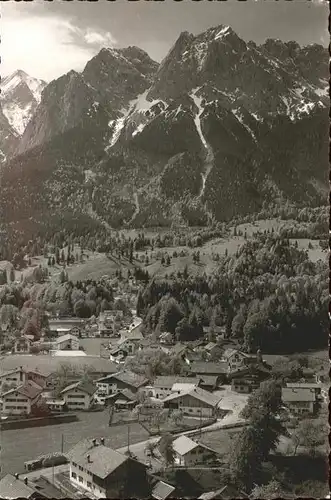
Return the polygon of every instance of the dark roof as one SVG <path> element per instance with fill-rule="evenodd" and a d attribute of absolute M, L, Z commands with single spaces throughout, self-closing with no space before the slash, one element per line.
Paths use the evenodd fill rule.
<path fill-rule="evenodd" d="M 234 493 L 236 498 L 248 498 L 247 494 L 234 487 L 230 485 L 226 485 L 221 488 L 216 490 L 215 490 L 203 493 L 198 498 L 198 500 L 208 500 L 228 498 L 233 498 Z M 230 487 L 230 491 L 228 493 L 231 496 L 227 496 L 227 489 L 229 489 Z"/>
<path fill-rule="evenodd" d="M 37 384 L 32 381 L 28 381 L 18 387 L 10 390 L 6 392 L 1 396 L 4 396 L 13 393 L 19 393 L 19 394 L 32 400 L 36 398 L 37 396 L 43 392 L 43 389 Z"/>
<path fill-rule="evenodd" d="M 136 401 L 137 399 L 135 394 L 133 393 L 128 389 L 123 389 L 125 390 L 121 390 L 115 393 L 105 397 L 106 400 L 114 400 L 121 399 L 121 396 L 131 401 Z"/>
<path fill-rule="evenodd" d="M 79 381 L 69 385 L 62 390 L 61 393 L 62 394 L 67 392 L 72 389 L 79 389 L 84 392 L 90 395 L 91 396 L 96 392 L 96 388 L 93 384 L 89 383 L 83 383 Z"/>
<path fill-rule="evenodd" d="M 309 391 L 307 388 L 291 388 L 285 387 L 287 388 L 282 388 L 282 399 L 284 403 L 289 402 L 315 402 L 316 400 L 316 394 L 314 389 L 312 387 Z"/>
<path fill-rule="evenodd" d="M 115 379 L 132 386 L 133 387 L 138 388 L 142 386 L 147 383 L 148 383 L 148 379 L 145 377 L 137 374 L 128 370 L 124 370 L 101 378 L 96 381 L 99 382 L 104 382 L 106 383 L 112 379 Z"/>
<path fill-rule="evenodd" d="M 68 496 L 64 494 L 49 481 L 46 477 L 42 476 L 41 476 L 37 478 L 33 478 L 30 483 L 30 485 L 36 489 L 38 493 L 38 496 L 41 495 L 45 496 L 46 498 L 53 499 L 63 499 L 67 497 Z"/>
<path fill-rule="evenodd" d="M 30 486 L 25 484 L 23 480 L 17 479 L 12 474 L 8 474 L 0 480 L 0 498 L 3 499 L 29 498 L 35 493 L 35 489 Z"/>
<path fill-rule="evenodd" d="M 212 386 L 213 387 L 217 385 L 219 375 L 201 375 L 201 381 L 200 385 Z"/>
<path fill-rule="evenodd" d="M 172 375 L 168 375 L 170 376 L 158 376 L 153 383 L 154 388 L 155 387 L 163 387 L 171 389 L 172 387 L 175 383 L 179 383 L 198 384 L 200 380 L 200 377 L 187 377 Z"/>
<path fill-rule="evenodd" d="M 170 353 L 178 355 L 183 354 L 188 350 L 192 350 L 191 347 L 188 346 L 180 343 L 177 343 L 171 348 Z"/>
<path fill-rule="evenodd" d="M 110 355 L 116 354 L 116 353 L 120 352 L 124 352 L 128 354 L 128 349 L 124 348 L 126 347 L 117 346 L 110 350 Z"/>
<path fill-rule="evenodd" d="M 241 376 L 245 374 L 249 375 L 253 375 L 259 373 L 270 374 L 270 369 L 268 368 L 264 365 L 260 363 L 259 364 L 255 364 L 243 367 L 228 373 L 228 377 L 230 378 L 234 378 L 237 376 Z"/>
<path fill-rule="evenodd" d="M 92 439 L 84 439 L 71 449 L 67 455 L 69 460 L 80 465 L 93 474 L 102 479 L 106 478 L 116 470 L 120 466 L 130 459 L 129 457 L 121 453 L 106 446 L 98 444 L 97 445 L 93 445 Z M 88 455 L 90 460 L 88 462 Z"/>
<path fill-rule="evenodd" d="M 155 485 L 152 491 L 152 498 L 156 499 L 157 500 L 164 500 L 168 498 L 175 490 L 175 487 L 162 481 L 158 481 Z"/>
<path fill-rule="evenodd" d="M 172 401 L 183 397 L 188 395 L 195 399 L 196 399 L 203 403 L 209 407 L 213 407 L 213 408 L 217 406 L 221 399 L 221 398 L 214 395 L 198 387 L 196 388 L 192 389 L 183 392 L 179 394 L 172 394 L 163 399 L 163 403 L 164 402 Z"/>
<path fill-rule="evenodd" d="M 192 372 L 198 374 L 198 375 L 207 374 L 211 375 L 216 374 L 220 374 L 220 375 L 228 372 L 228 366 L 226 362 L 209 362 L 197 361 L 193 361 L 190 366 Z"/>

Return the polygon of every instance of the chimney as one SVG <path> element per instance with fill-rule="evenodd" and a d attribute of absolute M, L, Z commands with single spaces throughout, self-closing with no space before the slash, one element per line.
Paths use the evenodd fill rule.
<path fill-rule="evenodd" d="M 15 478 L 18 479 L 19 479 L 19 474 L 17 473 L 15 473 Z"/>
<path fill-rule="evenodd" d="M 105 444 L 105 438 L 103 437 L 101 438 L 100 439 L 100 444 L 104 446 Z"/>
<path fill-rule="evenodd" d="M 25 476 L 24 481 L 25 485 L 29 484 L 28 483 L 28 478 L 26 477 Z"/>
<path fill-rule="evenodd" d="M 88 453 L 87 458 L 88 463 L 91 463 L 91 458 L 89 454 Z"/>

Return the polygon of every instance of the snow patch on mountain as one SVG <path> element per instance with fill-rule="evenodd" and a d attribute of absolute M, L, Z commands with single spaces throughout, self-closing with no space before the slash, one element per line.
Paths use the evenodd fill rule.
<path fill-rule="evenodd" d="M 243 116 L 238 109 L 233 109 L 232 112 L 243 127 L 247 130 L 254 140 L 256 143 L 256 137 L 254 133 L 250 127 L 244 122 L 244 120 Z"/>
<path fill-rule="evenodd" d="M 32 108 L 34 104 L 30 103 L 25 106 L 21 106 L 12 101 L 8 103 L 4 103 L 2 107 L 4 115 L 5 115 L 10 125 L 13 129 L 18 135 L 22 135 L 27 125 L 31 118 L 33 113 Z"/>
<path fill-rule="evenodd" d="M 122 117 L 120 117 L 114 121 L 109 122 L 110 126 L 114 126 L 112 137 L 110 143 L 106 148 L 105 151 L 107 151 L 114 146 L 119 138 L 121 132 L 125 125 L 125 122 L 127 118 L 128 114 L 125 113 Z"/>
<path fill-rule="evenodd" d="M 18 135 L 22 135 L 37 106 L 40 103 L 42 91 L 46 85 L 46 82 L 32 77 L 25 73 L 24 71 L 19 70 L 11 75 L 3 79 L 0 84 L 1 94 L 0 98 L 2 106 L 3 112 L 12 128 Z"/>
<path fill-rule="evenodd" d="M 133 137 L 142 132 L 142 131 L 145 127 L 146 125 L 142 123 L 140 124 L 139 124 L 137 128 L 133 131 L 132 136 Z"/>
<path fill-rule="evenodd" d="M 225 35 L 229 33 L 230 29 L 229 26 L 225 26 L 227 27 L 222 28 L 216 35 L 214 39 L 215 40 L 222 39 Z"/>
<path fill-rule="evenodd" d="M 206 182 L 209 175 L 213 166 L 214 160 L 214 155 L 213 151 L 211 147 L 207 142 L 202 131 L 201 122 L 201 116 L 205 109 L 202 106 L 202 98 L 196 95 L 200 88 L 195 88 L 190 95 L 198 109 L 198 111 L 195 116 L 194 120 L 198 134 L 199 134 L 201 141 L 207 153 L 205 163 L 204 170 L 201 174 L 202 180 L 202 186 L 198 198 L 202 197 L 205 191 Z"/>
<path fill-rule="evenodd" d="M 202 132 L 201 124 L 201 120 L 200 118 L 203 112 L 204 112 L 204 108 L 201 106 L 202 98 L 197 96 L 196 93 L 199 89 L 199 88 L 195 89 L 194 89 L 190 95 L 198 109 L 198 111 L 195 116 L 194 119 L 197 131 L 200 137 L 201 141 L 203 145 L 207 150 L 208 147 L 207 142 Z"/>

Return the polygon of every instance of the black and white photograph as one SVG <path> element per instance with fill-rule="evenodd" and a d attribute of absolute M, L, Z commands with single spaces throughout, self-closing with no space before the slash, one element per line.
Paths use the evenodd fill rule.
<path fill-rule="evenodd" d="M 329 473 L 329 164 L 329 6 L 326 0 L 71 0 L 9 1 L 0 4 L 0 466 L 0 499 L 119 499 L 186 500 L 330 498 Z"/>

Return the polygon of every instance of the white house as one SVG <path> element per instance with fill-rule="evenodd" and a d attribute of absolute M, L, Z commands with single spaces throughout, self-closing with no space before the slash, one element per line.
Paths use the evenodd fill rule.
<path fill-rule="evenodd" d="M 80 345 L 79 340 L 75 335 L 70 334 L 66 334 L 61 336 L 53 343 L 54 348 L 58 350 L 79 350 Z"/>
<path fill-rule="evenodd" d="M 2 392 L 2 388 L 8 386 L 12 386 L 12 387 L 16 386 L 21 385 L 27 380 L 27 374 L 23 367 L 20 367 L 15 369 L 1 373 L 0 376 L 0 392 Z"/>
<path fill-rule="evenodd" d="M 94 396 L 96 392 L 96 387 L 91 384 L 85 384 L 80 382 L 76 382 L 68 386 L 61 391 L 61 396 L 69 410 L 85 410 L 89 409 L 92 405 L 94 401 Z"/>
<path fill-rule="evenodd" d="M 19 387 L 12 389 L 2 394 L 2 415 L 28 415 L 32 413 L 33 407 L 38 401 L 40 399 L 43 389 L 38 385 L 31 381 L 27 381 Z"/>
<path fill-rule="evenodd" d="M 142 376 L 140 376 L 128 370 L 123 370 L 123 371 L 113 374 L 101 378 L 96 380 L 97 392 L 98 399 L 101 401 L 104 401 L 106 397 L 125 389 L 128 389 L 134 393 L 137 393 L 139 389 L 143 387 L 148 383 L 148 379 Z"/>
<path fill-rule="evenodd" d="M 218 456 L 217 452 L 206 446 L 191 439 L 187 436 L 181 435 L 173 441 L 173 447 L 175 454 L 175 464 L 188 467 L 193 466 L 199 464 L 206 464 L 210 463 L 215 462 Z"/>
<path fill-rule="evenodd" d="M 86 320 L 80 318 L 74 317 L 59 317 L 55 318 L 49 318 L 49 327 L 50 331 L 55 333 L 58 335 L 63 335 L 67 333 L 71 333 L 71 334 L 79 336 L 79 335 L 85 327 Z"/>
<path fill-rule="evenodd" d="M 37 369 L 33 370 L 29 370 L 25 369 L 21 366 L 21 367 L 8 371 L 4 372 L 0 374 L 0 393 L 8 389 L 8 390 L 21 385 L 28 381 L 31 381 L 37 384 L 41 387 L 45 387 L 51 372 L 46 373 L 45 369 L 42 373 Z"/>
<path fill-rule="evenodd" d="M 164 407 L 171 409 L 181 409 L 184 414 L 204 418 L 211 418 L 217 415 L 218 402 L 222 399 L 198 387 L 197 387 L 192 390 L 178 394 L 175 393 L 170 395 L 163 400 Z"/>
<path fill-rule="evenodd" d="M 155 379 L 154 383 L 145 387 L 144 391 L 148 397 L 153 397 L 158 399 L 162 399 L 174 393 L 184 392 L 192 389 L 199 386 L 201 379 L 196 377 L 165 376 L 159 376 Z"/>
<path fill-rule="evenodd" d="M 141 492 L 147 484 L 146 475 L 146 466 L 138 461 L 133 459 L 128 456 L 106 446 L 105 445 L 105 440 L 101 438 L 100 440 L 94 439 L 86 439 L 78 443 L 67 455 L 69 460 L 70 480 L 73 485 L 80 491 L 85 493 L 84 497 L 97 498 L 141 498 L 145 494 Z"/>
<path fill-rule="evenodd" d="M 315 414 L 317 410 L 319 401 L 316 393 L 315 388 L 307 388 L 287 387 L 282 389 L 282 402 L 288 407 L 290 411 L 296 414 Z"/>
<path fill-rule="evenodd" d="M 65 410 L 66 406 L 64 399 L 46 399 L 45 402 L 49 409 L 53 412 L 61 412 Z"/>

